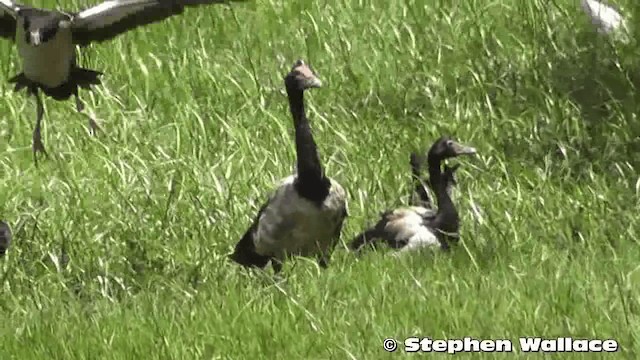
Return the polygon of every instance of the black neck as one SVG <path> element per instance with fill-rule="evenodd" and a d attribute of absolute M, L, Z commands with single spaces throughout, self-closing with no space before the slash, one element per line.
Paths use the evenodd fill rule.
<path fill-rule="evenodd" d="M 445 188 L 447 195 L 451 200 L 452 201 L 453 201 L 453 197 L 452 196 L 454 184 L 451 182 L 447 181 L 443 179 L 446 183 Z"/>
<path fill-rule="evenodd" d="M 447 183 L 441 171 L 441 159 L 434 155 L 430 154 L 428 158 L 430 179 L 437 201 L 438 207 L 437 214 L 433 225 L 437 229 L 449 233 L 457 233 L 459 228 L 459 216 L 455 206 L 447 190 Z"/>
<path fill-rule="evenodd" d="M 297 169 L 298 179 L 297 188 L 300 195 L 314 201 L 320 201 L 324 199 L 328 193 L 327 180 L 324 175 L 317 151 L 317 147 L 313 137 L 308 119 L 306 116 L 304 102 L 304 94 L 303 90 L 299 89 L 294 85 L 287 84 L 287 90 L 291 113 L 293 118 L 295 132 L 295 136 L 297 160 Z"/>

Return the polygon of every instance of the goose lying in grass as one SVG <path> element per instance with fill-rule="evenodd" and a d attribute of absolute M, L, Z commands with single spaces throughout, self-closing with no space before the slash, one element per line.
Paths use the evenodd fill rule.
<path fill-rule="evenodd" d="M 283 261 L 291 256 L 316 257 L 321 268 L 327 268 L 332 252 L 339 241 L 343 223 L 347 215 L 346 192 L 340 184 L 326 176 L 323 171 L 304 106 L 304 90 L 321 87 L 321 83 L 309 66 L 299 59 L 284 80 L 294 124 L 297 161 L 297 173 L 284 179 L 267 202 L 262 206 L 252 224 L 238 243 L 230 257 L 234 261 L 246 267 L 264 268 L 270 260 L 276 274 L 281 271 Z"/>
<path fill-rule="evenodd" d="M 427 246 L 440 245 L 446 249 L 447 243 L 436 242 L 428 235 L 429 242 L 425 243 L 418 238 L 414 241 L 408 240 L 414 235 L 423 230 L 429 230 L 427 226 L 422 230 L 424 219 L 433 219 L 437 214 L 437 210 L 429 201 L 426 206 L 414 205 L 384 212 L 380 216 L 381 218 L 375 226 L 363 232 L 354 238 L 349 246 L 352 251 L 359 252 L 364 246 L 368 245 L 377 246 L 380 240 L 384 240 L 391 248 L 406 251 Z M 445 164 L 442 179 L 446 185 L 445 190 L 451 199 L 453 187 L 457 184 L 455 173 L 460 165 L 458 164 L 450 167 Z M 457 234 L 451 234 L 450 238 L 455 241 Z M 404 235 L 400 233 L 405 231 Z"/>
<path fill-rule="evenodd" d="M 15 41 L 22 63 L 22 72 L 10 79 L 9 83 L 15 83 L 15 91 L 26 89 L 28 94 L 36 99 L 36 122 L 33 134 L 33 144 L 34 160 L 37 166 L 37 151 L 47 154 L 41 139 L 41 123 L 44 110 L 39 91 L 58 101 L 68 100 L 73 94 L 76 101 L 76 110 L 82 113 L 84 106 L 78 96 L 78 88 L 89 89 L 93 85 L 100 85 L 100 72 L 76 66 L 76 46 L 85 47 L 93 43 L 104 42 L 135 28 L 163 20 L 183 13 L 185 7 L 223 3 L 226 0 L 109 0 L 79 12 L 72 12 L 40 9 L 22 5 L 10 0 L 0 0 L 0 37 Z M 97 127 L 94 117 L 89 116 L 89 123 L 93 133 Z"/>
<path fill-rule="evenodd" d="M 596 0 L 581 0 L 581 6 L 583 10 L 590 18 L 593 25 L 597 27 L 598 32 L 605 34 L 610 34 L 619 30 L 626 30 L 626 23 L 621 14 L 614 8 Z"/>
<path fill-rule="evenodd" d="M 11 243 L 12 238 L 12 234 L 9 225 L 4 221 L 0 220 L 0 257 L 5 255 Z"/>
<path fill-rule="evenodd" d="M 455 206 L 451 198 L 451 188 L 456 183 L 455 172 L 459 166 L 445 167 L 445 173 L 442 172 L 441 163 L 444 159 L 465 155 L 475 154 L 477 149 L 462 145 L 446 137 L 441 137 L 431 147 L 428 154 L 428 160 L 430 180 L 439 205 L 437 210 L 422 206 L 409 206 L 382 213 L 380 219 L 375 226 L 364 231 L 353 238 L 349 245 L 351 251 L 358 252 L 367 245 L 374 245 L 381 240 L 385 242 L 392 248 L 404 251 L 430 246 L 440 246 L 443 250 L 448 250 L 450 241 L 457 241 L 459 226 L 459 217 Z"/>

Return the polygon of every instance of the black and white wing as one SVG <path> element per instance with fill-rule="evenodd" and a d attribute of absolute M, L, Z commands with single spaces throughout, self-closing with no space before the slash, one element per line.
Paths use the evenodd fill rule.
<path fill-rule="evenodd" d="M 0 0 L 0 37 L 5 38 L 12 40 L 15 38 L 15 34 L 17 23 L 16 17 L 18 10 L 23 6 L 8 0 Z"/>
<path fill-rule="evenodd" d="M 189 7 L 214 4 L 224 4 L 230 2 L 223 0 L 108 0 L 98 5 L 79 12 L 73 16 L 72 27 L 74 41 L 77 45 L 86 46 L 93 42 L 100 42 L 109 40 L 123 33 L 138 27 L 161 21 L 170 17 L 182 14 L 185 7 Z M 230 0 L 235 2 L 239 2 L 247 0 Z"/>

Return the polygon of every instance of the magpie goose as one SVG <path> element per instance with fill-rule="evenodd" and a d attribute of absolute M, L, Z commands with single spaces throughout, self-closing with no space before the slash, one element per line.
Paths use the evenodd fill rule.
<path fill-rule="evenodd" d="M 404 251 L 430 246 L 439 246 L 444 250 L 448 250 L 450 241 L 456 242 L 458 237 L 459 223 L 459 216 L 450 195 L 452 186 L 456 184 L 455 173 L 459 166 L 447 167 L 446 164 L 444 174 L 441 168 L 441 162 L 446 159 L 464 155 L 471 155 L 477 153 L 475 148 L 460 144 L 447 137 L 441 137 L 433 144 L 428 153 L 427 160 L 429 167 L 430 182 L 435 193 L 438 205 L 437 211 L 431 207 L 419 206 L 409 206 L 383 212 L 375 226 L 367 229 L 353 238 L 348 246 L 353 252 L 358 252 L 366 245 L 376 245 L 378 241 L 383 240 L 392 248 Z M 426 200 L 422 196 L 420 200 Z"/>
<path fill-rule="evenodd" d="M 34 8 L 16 3 L 11 0 L 0 0 L 0 37 L 15 40 L 22 63 L 22 72 L 10 79 L 9 83 L 15 83 L 15 92 L 26 89 L 29 95 L 35 98 L 37 106 L 37 117 L 33 135 L 33 144 L 34 160 L 37 166 L 36 152 L 40 151 L 47 156 L 41 138 L 41 122 L 44 110 L 38 90 L 58 101 L 67 100 L 73 95 L 75 99 L 77 112 L 82 113 L 84 106 L 78 95 L 78 87 L 89 90 L 92 85 L 102 84 L 99 78 L 103 73 L 77 66 L 75 46 L 85 47 L 92 43 L 97 43 L 109 40 L 127 31 L 183 13 L 185 7 L 221 3 L 226 3 L 226 0 L 108 0 L 98 5 L 79 12 L 69 12 Z M 98 128 L 92 116 L 88 116 L 92 134 Z"/>
<path fill-rule="evenodd" d="M 230 259 L 243 266 L 263 268 L 270 262 L 276 274 L 281 271 L 283 261 L 292 256 L 313 257 L 317 259 L 320 267 L 327 269 L 333 251 L 339 240 L 343 224 L 347 214 L 346 192 L 340 184 L 324 174 L 309 122 L 305 112 L 304 93 L 307 89 L 321 87 L 321 82 L 308 65 L 303 60 L 297 60 L 284 80 L 294 127 L 297 161 L 297 172 L 281 181 L 266 203 L 262 206 L 250 227 L 236 245 Z"/>
<path fill-rule="evenodd" d="M 12 234 L 9 225 L 4 221 L 0 220 L 0 257 L 4 256 L 9 247 L 11 243 L 12 238 Z"/>
<path fill-rule="evenodd" d="M 434 232 L 430 230 L 426 222 L 434 219 L 437 214 L 437 209 L 430 201 L 421 203 L 425 205 L 412 205 L 381 213 L 381 218 L 375 226 L 359 234 L 354 238 L 349 246 L 352 251 L 358 252 L 366 245 L 378 246 L 378 240 L 385 240 L 389 247 L 403 251 L 429 246 L 439 245 L 447 250 L 448 245 L 444 240 L 444 233 L 442 239 L 432 236 Z M 445 164 L 441 180 L 445 183 L 445 191 L 451 200 L 453 187 L 457 184 L 455 173 L 461 165 L 457 164 L 451 167 Z M 454 234 L 449 234 L 452 240 L 458 237 Z"/>

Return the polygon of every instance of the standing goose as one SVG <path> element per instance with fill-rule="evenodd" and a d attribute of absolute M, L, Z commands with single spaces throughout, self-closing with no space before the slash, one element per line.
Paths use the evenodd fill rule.
<path fill-rule="evenodd" d="M 185 7 L 212 4 L 224 3 L 224 0 L 109 0 L 98 5 L 76 13 L 35 8 L 19 4 L 9 0 L 0 0 L 0 37 L 15 41 L 22 64 L 22 72 L 10 79 L 9 83 L 15 83 L 15 92 L 26 89 L 28 94 L 36 99 L 37 109 L 36 123 L 33 133 L 33 146 L 34 160 L 37 166 L 36 152 L 47 154 L 41 139 L 41 122 L 44 111 L 42 102 L 38 90 L 58 101 L 68 100 L 72 94 L 75 98 L 77 112 L 83 112 L 84 106 L 78 95 L 78 87 L 89 90 L 91 85 L 100 85 L 100 72 L 76 66 L 76 46 L 85 47 L 92 43 L 99 43 L 113 38 L 135 28 L 163 20 L 172 16 L 182 14 Z M 88 116 L 91 129 L 94 133 L 98 125 L 92 117 Z"/>
<path fill-rule="evenodd" d="M 4 256 L 9 247 L 11 243 L 12 238 L 12 234 L 9 225 L 4 221 L 0 220 L 0 257 Z"/>
<path fill-rule="evenodd" d="M 284 79 L 294 126 L 297 161 L 297 173 L 282 180 L 269 200 L 262 206 L 250 227 L 236 245 L 230 259 L 246 267 L 264 268 L 270 260 L 276 274 L 282 270 L 282 262 L 292 256 L 316 257 L 321 268 L 327 268 L 333 251 L 339 240 L 344 220 L 347 216 L 346 192 L 341 185 L 324 174 L 304 106 L 304 91 L 311 88 L 321 88 L 321 82 L 308 65 L 301 60 L 296 60 L 291 71 Z"/>
<path fill-rule="evenodd" d="M 367 244 L 375 245 L 377 241 L 383 240 L 392 248 L 404 251 L 430 246 L 439 246 L 445 250 L 449 248 L 448 241 L 456 241 L 459 228 L 459 217 L 455 206 L 450 196 L 452 186 L 456 183 L 455 172 L 460 165 L 449 167 L 445 166 L 445 173 L 441 169 L 441 162 L 446 159 L 464 155 L 476 154 L 476 149 L 462 145 L 446 137 L 442 137 L 433 144 L 428 153 L 428 160 L 430 180 L 437 200 L 438 210 L 421 206 L 414 206 L 404 207 L 382 213 L 379 220 L 375 226 L 366 230 L 354 237 L 348 246 L 352 251 L 358 252 Z"/>

